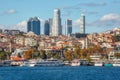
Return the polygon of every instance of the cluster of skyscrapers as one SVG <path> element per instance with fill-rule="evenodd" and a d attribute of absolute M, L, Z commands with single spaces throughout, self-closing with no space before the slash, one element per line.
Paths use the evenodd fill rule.
<path fill-rule="evenodd" d="M 60 10 L 58 9 L 54 9 L 54 17 L 49 19 L 50 20 L 46 20 L 44 26 L 44 34 L 46 35 L 57 36 L 62 35 L 62 27 L 61 23 Z M 35 18 L 30 18 L 27 23 L 27 32 L 31 31 L 38 35 L 40 35 L 41 34 L 40 21 L 37 17 L 33 17 Z M 71 19 L 67 19 L 65 23 L 65 34 L 67 35 L 71 35 L 72 33 L 72 20 Z M 82 15 L 80 21 L 80 32 L 81 34 L 85 34 L 85 15 Z"/>

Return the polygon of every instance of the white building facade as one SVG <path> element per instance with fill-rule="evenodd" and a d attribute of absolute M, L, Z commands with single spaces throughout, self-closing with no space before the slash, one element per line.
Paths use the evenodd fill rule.
<path fill-rule="evenodd" d="M 61 24 L 60 11 L 59 9 L 54 9 L 54 15 L 53 19 L 52 32 L 52 36 L 57 36 L 62 35 L 62 28 Z"/>

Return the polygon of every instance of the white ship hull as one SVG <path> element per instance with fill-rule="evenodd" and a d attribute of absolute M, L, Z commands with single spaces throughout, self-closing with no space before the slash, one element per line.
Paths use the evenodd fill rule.
<path fill-rule="evenodd" d="M 94 66 L 103 66 L 103 63 L 95 63 Z"/>
<path fill-rule="evenodd" d="M 80 63 L 72 63 L 71 66 L 80 66 Z"/>
<path fill-rule="evenodd" d="M 74 59 L 73 62 L 72 60 L 70 65 L 73 66 L 80 66 L 80 61 L 78 59 Z"/>
<path fill-rule="evenodd" d="M 120 66 L 120 64 L 115 63 L 115 64 L 112 65 L 114 66 Z"/>
<path fill-rule="evenodd" d="M 33 67 L 36 65 L 36 61 L 35 60 L 31 61 L 33 60 L 29 61 L 27 61 L 23 62 L 20 66 Z"/>

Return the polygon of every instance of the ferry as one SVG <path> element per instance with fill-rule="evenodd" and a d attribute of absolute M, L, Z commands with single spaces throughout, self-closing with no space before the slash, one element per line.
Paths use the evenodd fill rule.
<path fill-rule="evenodd" d="M 63 66 L 64 64 L 62 60 L 54 59 L 48 59 L 42 60 L 44 59 L 41 59 L 37 60 L 37 61 L 35 65 L 36 66 Z"/>
<path fill-rule="evenodd" d="M 11 61 L 9 60 L 2 60 L 4 61 L 0 61 L 0 67 L 7 67 L 11 66 Z"/>
<path fill-rule="evenodd" d="M 70 65 L 73 66 L 80 66 L 80 61 L 76 59 L 75 59 L 73 60 L 72 60 Z"/>
<path fill-rule="evenodd" d="M 63 61 L 55 59 L 40 59 L 36 60 L 31 60 L 23 62 L 24 63 L 19 66 L 26 66 L 31 67 L 40 66 L 38 67 L 43 66 L 60 66 L 64 65 Z"/>

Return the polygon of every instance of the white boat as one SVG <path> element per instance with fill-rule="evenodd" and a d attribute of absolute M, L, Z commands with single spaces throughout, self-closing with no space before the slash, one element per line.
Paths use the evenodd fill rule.
<path fill-rule="evenodd" d="M 120 66 L 120 61 L 118 60 L 116 61 L 114 61 L 112 65 L 115 66 Z"/>
<path fill-rule="evenodd" d="M 21 64 L 19 65 L 21 66 L 34 67 L 36 64 L 37 63 L 36 60 L 28 60 L 30 61 L 25 61 Z"/>
<path fill-rule="evenodd" d="M 94 66 L 103 66 L 103 62 L 98 61 L 94 63 Z"/>
<path fill-rule="evenodd" d="M 72 63 L 69 65 L 74 66 L 80 66 L 80 61 L 76 59 L 70 62 Z"/>

